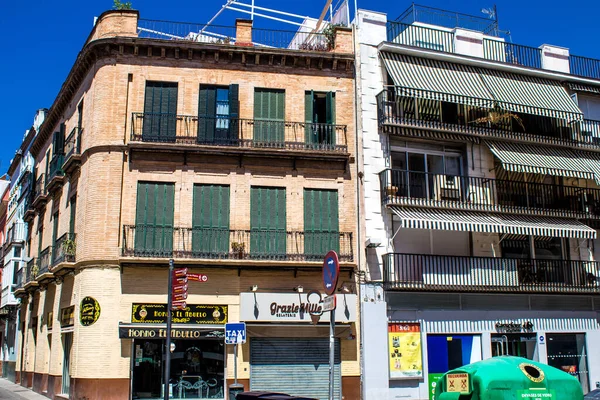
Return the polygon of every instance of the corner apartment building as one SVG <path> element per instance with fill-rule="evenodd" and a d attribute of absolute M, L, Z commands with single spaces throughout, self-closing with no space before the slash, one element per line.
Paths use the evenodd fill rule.
<path fill-rule="evenodd" d="M 237 365 L 238 379 L 248 390 L 280 390 L 322 398 L 328 396 L 328 316 L 316 318 L 303 310 L 316 307 L 323 293 L 321 268 L 324 254 L 332 248 L 339 253 L 342 275 L 336 317 L 335 398 L 359 398 L 360 387 L 358 303 L 356 293 L 356 172 L 354 120 L 354 59 L 351 29 L 338 27 L 332 35 L 256 30 L 250 21 L 240 20 L 231 28 L 142 20 L 136 11 L 108 11 L 99 17 L 30 149 L 36 164 L 34 197 L 26 215 L 30 218 L 30 251 L 21 295 L 22 349 L 17 365 L 17 380 L 50 398 L 103 399 L 162 398 L 168 263 L 173 257 L 176 266 L 207 277 L 207 282 L 189 282 L 187 308 L 174 316 L 170 391 L 173 398 L 227 398 L 227 387 L 234 379 L 233 347 L 224 344 L 224 323 L 246 321 L 249 341 L 240 348 Z"/>
<path fill-rule="evenodd" d="M 598 229 L 600 190 L 600 78 L 597 67 L 600 61 L 571 55 L 567 49 L 549 45 L 532 48 L 507 42 L 498 29 L 497 21 L 413 5 L 398 20 L 390 21 L 385 14 L 362 10 L 358 14 L 357 44 L 359 135 L 363 156 L 362 205 L 365 216 L 364 235 L 366 250 L 365 283 L 362 287 L 361 306 L 363 333 L 363 399 L 432 399 L 437 378 L 448 370 L 482 359 L 503 355 L 516 355 L 552 365 L 577 376 L 585 393 L 600 380 L 600 352 L 600 282 Z"/>
<path fill-rule="evenodd" d="M 33 192 L 34 174 L 34 160 L 29 151 L 32 142 L 44 119 L 46 110 L 41 108 L 36 114 L 31 128 L 26 131 L 21 144 L 10 164 L 8 171 L 10 178 L 6 222 L 6 236 L 3 246 L 4 254 L 2 280 L 2 294 L 0 304 L 0 312 L 6 319 L 2 345 L 2 376 L 14 382 L 15 380 L 16 363 L 19 338 L 21 334 L 18 316 L 19 302 L 15 294 L 22 290 L 24 283 L 23 277 L 25 265 L 28 260 L 28 225 L 25 221 L 25 212 L 29 208 Z"/>

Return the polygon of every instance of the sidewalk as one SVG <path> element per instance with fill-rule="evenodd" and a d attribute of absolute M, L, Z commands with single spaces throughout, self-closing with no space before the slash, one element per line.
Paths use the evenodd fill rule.
<path fill-rule="evenodd" d="M 20 400 L 24 399 L 35 400 L 48 400 L 48 398 L 19 385 L 13 383 L 4 378 L 0 378 L 0 399 L 7 400 Z"/>

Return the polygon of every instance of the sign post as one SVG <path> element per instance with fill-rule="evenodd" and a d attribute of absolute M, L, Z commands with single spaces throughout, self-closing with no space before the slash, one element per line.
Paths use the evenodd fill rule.
<path fill-rule="evenodd" d="M 329 368 L 329 400 L 334 400 L 334 378 L 335 346 L 335 309 L 336 303 L 335 292 L 339 276 L 339 261 L 337 253 L 334 251 L 329 251 L 324 258 L 323 267 L 323 283 L 325 291 L 329 297 L 333 297 L 333 299 L 327 301 L 326 307 L 330 313 L 330 319 Z M 323 311 L 326 311 L 324 306 Z"/>
<path fill-rule="evenodd" d="M 170 387 L 169 383 L 170 377 L 170 366 L 171 356 L 170 352 L 171 340 L 172 311 L 171 310 L 173 305 L 172 303 L 174 260 L 170 258 L 169 262 L 168 283 L 168 293 L 167 316 L 167 330 L 166 334 L 165 357 L 164 384 L 164 399 L 169 400 L 169 391 Z"/>
<path fill-rule="evenodd" d="M 238 384 L 237 377 L 237 352 L 238 344 L 246 342 L 246 324 L 243 322 L 239 323 L 227 323 L 225 326 L 225 344 L 232 344 L 234 347 L 234 384 L 229 386 L 229 398 L 234 399 L 237 394 L 243 392 L 244 388 L 242 384 Z"/>

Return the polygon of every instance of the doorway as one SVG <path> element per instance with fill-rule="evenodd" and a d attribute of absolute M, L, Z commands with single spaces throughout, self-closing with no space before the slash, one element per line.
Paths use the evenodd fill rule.
<path fill-rule="evenodd" d="M 72 341 L 73 333 L 69 332 L 64 334 L 63 339 L 63 361 L 62 382 L 62 386 L 61 390 L 62 394 L 69 396 L 70 391 L 70 360 L 72 345 Z"/>
<path fill-rule="evenodd" d="M 508 333 L 504 334 L 491 334 L 492 352 L 492 357 L 508 355 L 525 358 L 531 360 L 539 361 L 539 357 L 537 353 L 537 337 L 535 333 Z"/>

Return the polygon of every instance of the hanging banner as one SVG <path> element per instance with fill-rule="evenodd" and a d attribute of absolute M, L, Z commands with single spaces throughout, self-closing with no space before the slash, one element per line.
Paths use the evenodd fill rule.
<path fill-rule="evenodd" d="M 420 323 L 388 323 L 388 351 L 390 374 L 390 378 L 421 378 L 423 374 L 422 361 L 422 351 Z"/>

